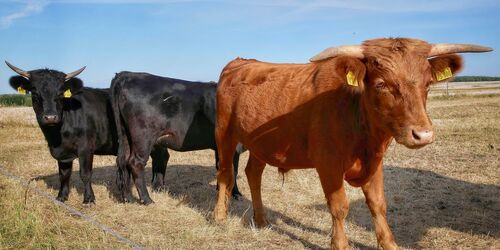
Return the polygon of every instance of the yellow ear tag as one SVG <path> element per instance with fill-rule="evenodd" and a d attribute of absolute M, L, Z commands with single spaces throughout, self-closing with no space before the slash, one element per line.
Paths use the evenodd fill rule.
<path fill-rule="evenodd" d="M 63 96 L 64 94 L 64 98 L 70 98 L 72 95 L 71 91 L 69 90 L 71 89 L 67 89 L 64 93 Z"/>
<path fill-rule="evenodd" d="M 348 86 L 349 85 L 354 86 L 358 86 L 358 79 L 357 81 L 356 77 L 352 71 L 349 71 L 346 76 Z"/>
<path fill-rule="evenodd" d="M 22 95 L 26 95 L 26 90 L 20 86 L 17 88 L 18 93 Z"/>
<path fill-rule="evenodd" d="M 451 70 L 450 67 L 446 67 L 442 72 L 438 72 L 436 73 L 436 77 L 437 81 L 441 81 L 452 77 L 453 75 Z"/>

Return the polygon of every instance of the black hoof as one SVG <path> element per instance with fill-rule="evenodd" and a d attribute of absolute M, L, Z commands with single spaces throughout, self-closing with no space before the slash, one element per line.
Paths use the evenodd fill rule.
<path fill-rule="evenodd" d="M 232 198 L 235 200 L 242 200 L 243 196 L 239 191 L 240 190 L 233 190 L 232 194 Z"/>
<path fill-rule="evenodd" d="M 151 199 L 149 198 L 145 198 L 147 199 L 141 200 L 141 204 L 146 205 L 148 205 L 153 203 L 155 202 Z"/>
<path fill-rule="evenodd" d="M 122 196 L 122 202 L 125 203 L 131 203 L 133 200 L 133 198 L 131 194 L 130 194 L 126 196 Z"/>
<path fill-rule="evenodd" d="M 57 195 L 56 200 L 61 202 L 64 203 L 67 199 L 67 197 L 63 196 L 58 196 Z"/>

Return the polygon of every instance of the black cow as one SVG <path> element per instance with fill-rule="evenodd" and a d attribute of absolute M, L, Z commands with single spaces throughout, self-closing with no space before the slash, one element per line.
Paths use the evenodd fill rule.
<path fill-rule="evenodd" d="M 53 70 L 43 69 L 29 71 L 24 71 L 6 62 L 9 67 L 21 76 L 12 76 L 9 83 L 14 89 L 24 92 L 31 92 L 33 108 L 39 125 L 47 142 L 52 157 L 57 160 L 59 168 L 60 187 L 57 199 L 62 202 L 68 199 L 69 185 L 73 160 L 78 158 L 80 165 L 80 176 L 84 184 L 84 198 L 83 203 L 87 204 L 94 203 L 95 199 L 91 184 L 93 155 L 116 155 L 118 147 L 118 138 L 110 100 L 109 89 L 95 89 L 83 87 L 82 81 L 74 77 L 83 71 L 85 67 L 68 74 Z M 151 155 L 155 166 L 166 164 L 165 160 L 166 148 L 156 148 Z"/>
<path fill-rule="evenodd" d="M 144 168 L 147 162 L 149 154 L 156 143 L 177 151 L 189 151 L 205 149 L 215 149 L 216 161 L 218 167 L 218 160 L 215 139 L 215 106 L 216 83 L 193 82 L 157 76 L 145 73 L 121 72 L 116 75 L 111 84 L 111 98 L 116 121 L 118 126 L 119 144 L 117 163 L 119 169 L 118 180 L 121 184 L 122 198 L 126 201 L 131 200 L 129 177 L 128 173 L 132 175 L 142 203 L 147 204 L 152 203 L 144 182 Z M 164 185 L 165 165 L 157 168 L 153 167 L 153 186 L 156 190 Z M 235 177 L 237 174 L 240 149 L 233 157 Z M 241 195 L 235 182 L 233 193 L 233 197 L 237 198 Z"/>

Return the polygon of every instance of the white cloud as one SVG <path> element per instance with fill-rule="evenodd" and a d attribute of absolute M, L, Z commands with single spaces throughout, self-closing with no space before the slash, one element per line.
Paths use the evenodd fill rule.
<path fill-rule="evenodd" d="M 29 1 L 22 1 L 22 2 L 25 6 L 20 10 L 16 12 L 9 14 L 0 18 L 0 28 L 6 28 L 10 26 L 15 20 L 26 17 L 35 13 L 37 13 L 42 12 L 46 5 L 47 6 L 49 2 L 46 0 L 33 0 Z"/>

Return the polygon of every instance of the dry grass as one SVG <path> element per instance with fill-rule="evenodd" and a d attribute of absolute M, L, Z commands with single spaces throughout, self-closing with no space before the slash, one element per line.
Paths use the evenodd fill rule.
<path fill-rule="evenodd" d="M 256 249 L 281 249 L 328 248 L 331 221 L 317 175 L 314 170 L 299 170 L 288 173 L 283 187 L 277 170 L 271 166 L 265 169 L 263 180 L 263 199 L 273 226 L 263 230 L 253 230 L 248 225 L 248 218 L 252 214 L 249 189 L 241 166 L 239 182 L 244 199 L 232 202 L 230 219 L 226 225 L 220 226 L 213 223 L 211 216 L 216 196 L 213 152 L 208 150 L 183 153 L 171 152 L 170 164 L 167 170 L 168 193 L 151 193 L 155 204 L 148 206 L 118 203 L 116 196 L 114 157 L 95 157 L 93 184 L 98 205 L 86 209 L 81 205 L 83 187 L 78 175 L 78 163 L 74 167 L 71 192 L 68 203 L 144 246 L 154 249 L 210 249 L 221 248 Z M 434 121 L 438 138 L 435 143 L 417 151 L 409 150 L 393 143 L 385 161 L 386 191 L 389 209 L 388 218 L 398 243 L 405 248 L 460 249 L 498 249 L 500 245 L 500 174 L 499 170 L 500 142 L 500 95 L 481 97 L 457 97 L 449 99 L 432 99 L 429 103 L 429 112 Z M 0 176 L 0 248 L 127 248 L 124 244 L 36 195 L 29 195 L 26 207 L 24 203 L 24 189 L 18 184 Z M 0 164 L 14 173 L 27 179 L 37 175 L 42 178 L 32 184 L 56 196 L 58 188 L 57 164 L 50 156 L 40 131 L 34 122 L 34 114 L 31 108 L 0 108 Z M 350 209 L 347 226 L 347 233 L 353 248 L 370 249 L 377 247 L 370 216 L 361 190 L 348 187 Z M 248 157 L 245 153 L 239 164 L 244 166 Z M 148 180 L 151 173 L 148 165 Z"/>

